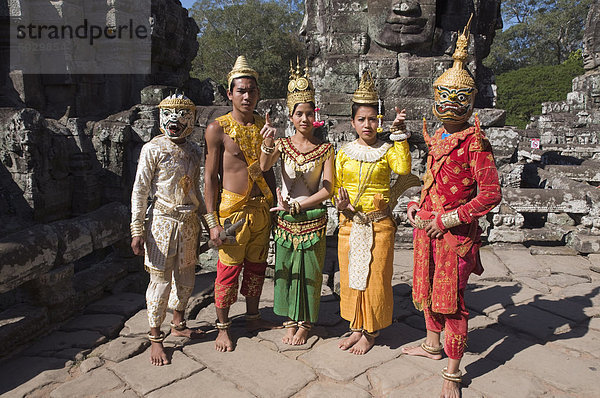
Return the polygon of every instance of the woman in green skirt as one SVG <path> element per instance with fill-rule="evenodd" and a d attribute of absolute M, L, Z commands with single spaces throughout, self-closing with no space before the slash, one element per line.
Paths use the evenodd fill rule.
<path fill-rule="evenodd" d="M 277 227 L 275 234 L 276 252 L 274 313 L 290 318 L 283 324 L 287 331 L 282 339 L 285 344 L 296 345 L 305 344 L 312 324 L 317 320 L 319 309 L 323 267 L 326 248 L 325 241 L 325 233 L 327 222 L 327 212 L 322 203 L 332 195 L 334 180 L 334 150 L 332 144 L 324 142 L 314 135 L 315 129 L 323 125 L 315 119 L 314 88 L 308 76 L 307 67 L 302 75 L 298 66 L 295 71 L 291 67 L 288 87 L 287 104 L 295 131 L 294 136 L 277 139 L 271 134 L 265 133 L 261 151 L 260 166 L 263 171 L 269 170 L 280 157 L 282 189 L 277 190 L 278 206 L 270 210 L 278 212 Z"/>

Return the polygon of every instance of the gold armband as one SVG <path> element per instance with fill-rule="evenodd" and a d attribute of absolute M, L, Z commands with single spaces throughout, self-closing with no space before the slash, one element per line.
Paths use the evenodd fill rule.
<path fill-rule="evenodd" d="M 217 213 L 218 212 L 215 211 L 208 213 L 203 216 L 209 228 L 210 229 L 211 229 L 219 225 L 219 221 L 218 218 Z"/>
<path fill-rule="evenodd" d="M 447 229 L 461 225 L 462 223 L 460 220 L 457 209 L 452 211 L 444 214 L 440 216 L 443 226 Z"/>

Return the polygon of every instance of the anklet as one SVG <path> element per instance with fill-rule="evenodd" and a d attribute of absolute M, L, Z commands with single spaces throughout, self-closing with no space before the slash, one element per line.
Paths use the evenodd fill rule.
<path fill-rule="evenodd" d="M 354 328 L 350 327 L 350 331 L 353 332 L 357 332 L 362 333 L 363 331 L 363 329 L 361 328 Z"/>
<path fill-rule="evenodd" d="M 300 321 L 297 323 L 300 328 L 310 331 L 312 327 L 313 326 L 309 323 L 305 321 Z"/>
<path fill-rule="evenodd" d="M 454 382 L 459 383 L 463 382 L 462 381 L 462 371 L 459 370 L 455 373 L 448 373 L 447 371 L 447 367 L 446 367 L 441 371 L 443 379 Z"/>
<path fill-rule="evenodd" d="M 421 347 L 426 353 L 428 353 L 432 355 L 438 355 L 442 353 L 443 351 L 443 346 L 441 345 L 437 347 L 430 346 L 425 343 L 427 342 L 422 342 Z"/>
<path fill-rule="evenodd" d="M 179 331 L 185 330 L 187 328 L 187 324 L 185 319 L 177 324 L 170 322 L 170 325 L 174 330 Z"/>
<path fill-rule="evenodd" d="M 363 330 L 363 335 L 367 336 L 368 337 L 375 338 L 379 336 L 379 331 L 369 332 L 365 330 Z"/>
<path fill-rule="evenodd" d="M 162 343 L 164 340 L 166 336 L 164 332 L 161 331 L 159 335 L 157 336 L 152 335 L 149 331 L 148 336 L 148 338 L 151 342 Z"/>
<path fill-rule="evenodd" d="M 248 321 L 258 320 L 261 319 L 261 315 L 260 313 L 252 314 L 247 314 L 246 312 L 245 316 L 245 320 Z"/>
<path fill-rule="evenodd" d="M 232 321 L 230 320 L 227 322 L 222 322 L 224 323 L 218 322 L 216 322 L 215 325 L 217 329 L 222 330 L 229 329 L 232 323 Z"/>
<path fill-rule="evenodd" d="M 296 327 L 298 326 L 298 322 L 294 321 L 290 320 L 292 321 L 289 321 L 283 322 L 283 327 L 286 328 L 291 328 Z"/>

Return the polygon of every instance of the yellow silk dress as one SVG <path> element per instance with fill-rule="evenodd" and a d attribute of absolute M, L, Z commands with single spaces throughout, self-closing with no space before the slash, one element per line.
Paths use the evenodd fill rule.
<path fill-rule="evenodd" d="M 336 155 L 335 170 L 335 191 L 336 197 L 341 186 L 348 191 L 351 204 L 359 214 L 350 219 L 348 213 L 340 215 L 340 225 L 338 237 L 338 251 L 341 291 L 340 309 L 342 317 L 349 321 L 351 329 L 360 329 L 372 333 L 388 326 L 392 323 L 393 303 L 392 281 L 394 245 L 396 225 L 392 218 L 388 204 L 390 200 L 390 179 L 392 171 L 401 176 L 410 176 L 411 158 L 407 141 L 388 143 L 380 141 L 371 146 L 360 145 L 356 140 L 343 146 Z M 357 216 L 379 215 L 368 222 L 357 222 Z"/>

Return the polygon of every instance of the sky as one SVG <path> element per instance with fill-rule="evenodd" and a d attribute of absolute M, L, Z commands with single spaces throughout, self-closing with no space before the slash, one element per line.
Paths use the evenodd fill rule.
<path fill-rule="evenodd" d="M 195 0 L 180 0 L 183 7 L 190 9 L 193 4 L 194 4 Z"/>

